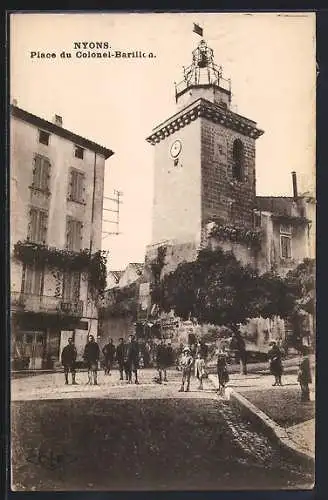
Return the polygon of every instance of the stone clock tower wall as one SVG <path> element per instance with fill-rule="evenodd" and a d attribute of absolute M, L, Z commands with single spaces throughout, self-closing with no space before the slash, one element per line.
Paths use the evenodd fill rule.
<path fill-rule="evenodd" d="M 166 240 L 174 239 L 178 242 L 200 242 L 201 223 L 201 121 L 197 119 L 184 127 L 164 138 L 155 145 L 154 178 L 154 195 L 153 206 L 152 239 L 153 244 Z M 171 145 L 177 140 L 181 141 L 182 147 L 176 167 L 170 153 Z"/>
<path fill-rule="evenodd" d="M 224 222 L 245 227 L 253 225 L 253 211 L 255 204 L 255 139 L 242 134 L 217 123 L 213 123 L 209 119 L 201 118 L 201 140 L 202 202 L 202 223 L 204 224 L 213 217 L 219 217 Z M 236 140 L 241 141 L 243 152 L 241 170 L 241 179 L 237 180 L 234 176 L 234 144 Z"/>

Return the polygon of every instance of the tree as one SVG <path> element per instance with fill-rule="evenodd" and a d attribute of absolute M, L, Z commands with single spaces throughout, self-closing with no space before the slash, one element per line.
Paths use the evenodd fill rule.
<path fill-rule="evenodd" d="M 220 249 L 215 251 L 204 249 L 199 252 L 196 261 L 180 264 L 177 269 L 164 277 L 157 292 L 157 302 L 162 309 L 167 312 L 172 308 L 180 318 L 187 319 L 192 316 L 202 323 L 209 323 L 234 327 L 240 323 L 245 323 L 249 318 L 261 316 L 270 317 L 277 315 L 284 317 L 288 316 L 293 307 L 293 299 L 284 280 L 278 276 L 270 273 L 261 276 L 249 266 L 243 266 L 231 252 L 224 252 Z"/>
<path fill-rule="evenodd" d="M 314 315 L 315 313 L 315 263 L 314 259 L 304 259 L 304 261 L 297 266 L 294 270 L 289 271 L 286 277 L 286 283 L 289 289 L 289 292 L 295 303 L 296 308 L 303 310 L 309 314 Z"/>
<path fill-rule="evenodd" d="M 285 282 L 288 288 L 289 298 L 293 304 L 293 308 L 290 317 L 293 328 L 293 336 L 291 339 L 293 346 L 300 349 L 302 346 L 302 338 L 304 331 L 304 327 L 307 331 L 308 329 L 304 324 L 309 315 L 311 315 L 313 319 L 313 326 L 315 323 L 315 310 L 316 306 L 315 295 L 315 263 L 314 259 L 304 259 L 304 261 L 286 275 Z"/>

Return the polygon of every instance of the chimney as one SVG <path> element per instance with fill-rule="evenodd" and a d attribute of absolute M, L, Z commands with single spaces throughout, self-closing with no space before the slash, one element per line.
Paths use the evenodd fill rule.
<path fill-rule="evenodd" d="M 53 123 L 58 126 L 62 127 L 63 123 L 62 117 L 58 115 L 55 115 L 53 119 Z"/>
<path fill-rule="evenodd" d="M 298 199 L 297 182 L 296 172 L 294 170 L 292 173 L 293 190 L 293 197 L 295 201 Z"/>

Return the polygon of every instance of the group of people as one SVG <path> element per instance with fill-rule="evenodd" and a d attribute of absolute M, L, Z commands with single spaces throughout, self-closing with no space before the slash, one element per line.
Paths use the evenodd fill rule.
<path fill-rule="evenodd" d="M 140 352 L 139 346 L 134 335 L 130 335 L 126 343 L 123 338 L 119 338 L 119 344 L 115 346 L 112 339 L 103 347 L 102 352 L 104 359 L 104 369 L 105 375 L 110 375 L 114 362 L 117 362 L 121 380 L 125 380 L 131 384 L 134 377 L 134 384 L 139 384 L 138 375 Z M 208 377 L 206 364 L 208 355 L 208 346 L 201 341 L 196 344 L 186 346 L 180 345 L 176 357 L 176 366 L 182 373 L 180 392 L 189 391 L 192 371 L 194 369 L 195 376 L 199 382 L 199 390 L 203 390 L 203 380 Z M 157 346 L 156 357 L 158 376 L 154 381 L 160 384 L 168 381 L 167 374 L 168 368 L 174 364 L 174 352 L 170 340 L 162 339 Z M 97 378 L 100 356 L 100 349 L 93 335 L 89 335 L 83 356 L 88 372 L 88 384 L 98 385 Z M 62 352 L 61 361 L 64 368 L 65 384 L 69 384 L 69 373 L 71 373 L 72 384 L 76 386 L 76 363 L 77 353 L 73 339 L 69 337 L 68 342 Z M 274 378 L 273 386 L 282 386 L 283 362 L 283 353 L 276 341 L 271 341 L 268 356 L 270 367 L 270 371 Z M 307 350 L 304 346 L 302 359 L 299 368 L 298 379 L 301 389 L 301 401 L 310 401 L 309 385 L 312 381 L 310 363 Z M 219 393 L 223 395 L 226 384 L 229 380 L 227 365 L 227 355 L 224 344 L 217 351 L 217 373 L 219 385 Z"/>
<path fill-rule="evenodd" d="M 157 348 L 156 353 L 156 361 L 158 373 L 158 377 L 154 381 L 160 384 L 164 381 L 164 382 L 168 382 L 167 375 L 167 371 L 170 366 L 172 366 L 174 360 L 173 359 L 174 354 L 170 339 L 166 342 L 166 338 L 162 338 Z"/>
<path fill-rule="evenodd" d="M 208 376 L 207 368 L 208 346 L 203 342 L 198 342 L 198 344 L 190 347 L 188 346 L 182 348 L 182 352 L 178 362 L 179 367 L 182 372 L 181 386 L 179 392 L 189 391 L 192 371 L 194 366 L 194 372 L 195 376 L 199 382 L 198 390 L 203 390 L 203 382 Z M 224 346 L 223 346 L 217 350 L 217 373 L 219 384 L 218 392 L 222 395 L 229 378 L 227 366 L 227 357 Z"/>
<path fill-rule="evenodd" d="M 310 393 L 309 386 L 312 382 L 311 368 L 310 364 L 309 355 L 309 350 L 305 345 L 302 349 L 302 358 L 300 363 L 298 372 L 297 379 L 300 385 L 301 391 L 301 401 L 306 402 L 310 401 Z M 282 386 L 283 363 L 282 362 L 283 356 L 283 352 L 282 350 L 276 341 L 270 341 L 270 349 L 268 352 L 268 356 L 270 363 L 270 372 L 274 377 L 274 381 L 273 386 Z"/>
<path fill-rule="evenodd" d="M 139 384 L 138 378 L 139 358 L 139 346 L 134 336 L 130 335 L 126 343 L 123 338 L 119 338 L 119 343 L 116 348 L 111 338 L 103 348 L 102 352 L 104 356 L 104 371 L 106 375 L 110 375 L 114 361 L 116 360 L 118 364 L 120 375 L 120 380 L 123 380 L 123 373 L 128 383 L 132 383 L 132 378 L 133 374 L 135 384 Z M 100 348 L 93 335 L 90 335 L 84 349 L 83 358 L 88 371 L 88 384 L 98 385 L 97 377 L 100 357 Z M 76 365 L 77 351 L 72 338 L 68 338 L 68 343 L 63 349 L 61 357 L 61 361 L 64 368 L 65 384 L 68 384 L 68 376 L 70 372 L 72 376 L 72 384 L 77 384 L 76 379 Z"/>

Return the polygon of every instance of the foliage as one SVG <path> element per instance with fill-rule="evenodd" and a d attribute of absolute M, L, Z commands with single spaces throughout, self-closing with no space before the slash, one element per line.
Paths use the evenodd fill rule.
<path fill-rule="evenodd" d="M 293 305 L 292 299 L 288 294 L 288 289 L 282 278 L 271 273 L 261 276 L 249 266 L 243 267 L 231 252 L 224 252 L 220 249 L 213 251 L 204 248 L 199 253 L 196 261 L 183 263 L 179 265 L 175 271 L 165 276 L 160 285 L 159 303 L 164 311 L 174 310 L 177 315 L 184 319 L 194 316 L 201 323 L 232 326 L 241 323 L 245 323 L 249 318 L 258 316 L 271 317 L 278 315 L 285 318 L 290 312 Z"/>
<path fill-rule="evenodd" d="M 288 286 L 290 294 L 296 305 L 296 309 L 300 309 L 310 314 L 315 315 L 315 263 L 314 259 L 304 259 L 304 261 L 297 266 L 294 270 L 289 271 L 286 277 L 286 282 Z"/>
<path fill-rule="evenodd" d="M 165 264 L 165 260 L 167 252 L 167 245 L 162 245 L 157 248 L 157 254 L 155 258 L 150 262 L 150 268 L 153 276 L 153 280 L 151 294 L 153 303 L 158 303 L 160 299 L 160 283 L 161 273 L 163 268 Z"/>
<path fill-rule="evenodd" d="M 315 261 L 312 259 L 304 259 L 304 261 L 286 275 L 285 281 L 288 288 L 290 301 L 292 301 L 294 305 L 290 318 L 293 333 L 289 340 L 290 344 L 300 350 L 302 349 L 302 338 L 304 335 L 309 336 L 309 324 L 307 316 L 308 314 L 312 315 L 315 321 L 315 311 L 316 307 L 315 294 Z"/>
<path fill-rule="evenodd" d="M 46 267 L 51 270 L 72 271 L 76 271 L 87 274 L 90 288 L 90 292 L 92 297 L 102 296 L 106 287 L 106 271 L 107 253 L 99 250 L 91 255 L 89 249 L 84 249 L 79 252 L 75 252 L 68 250 L 49 247 L 45 245 L 34 243 L 18 241 L 14 246 L 14 257 L 27 265 L 37 265 L 41 267 Z"/>
<path fill-rule="evenodd" d="M 209 237 L 214 237 L 220 240 L 229 240 L 233 242 L 241 243 L 245 243 L 254 248 L 260 249 L 261 244 L 262 234 L 263 234 L 261 229 L 248 229 L 244 227 L 240 227 L 227 224 L 219 220 L 212 221 L 214 224 L 209 233 Z"/>

